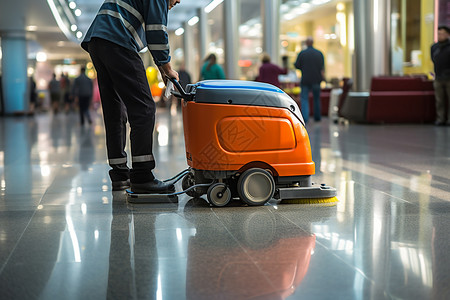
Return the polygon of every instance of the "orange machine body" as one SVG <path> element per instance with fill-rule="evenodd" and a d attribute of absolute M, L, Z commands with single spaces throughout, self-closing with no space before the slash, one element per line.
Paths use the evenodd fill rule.
<path fill-rule="evenodd" d="M 315 171 L 315 166 L 312 160 L 309 137 L 305 128 L 298 118 L 287 109 L 281 108 L 260 106 L 199 103 L 192 101 L 183 101 L 183 119 L 186 153 L 188 165 L 196 170 L 221 171 L 237 171 L 242 172 L 251 167 L 257 166 L 270 169 L 274 176 L 296 176 L 313 175 Z"/>

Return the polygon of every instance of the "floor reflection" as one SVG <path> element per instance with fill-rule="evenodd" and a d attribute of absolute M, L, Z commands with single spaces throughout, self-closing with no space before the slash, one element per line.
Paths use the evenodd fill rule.
<path fill-rule="evenodd" d="M 123 192 L 112 193 L 109 179 L 103 127 L 100 119 L 96 118 L 93 126 L 81 128 L 76 115 L 38 114 L 32 118 L 0 118 L 0 299 L 77 299 L 82 298 L 105 299 L 238 299 L 242 298 L 289 299 L 449 299 L 450 262 L 446 255 L 450 250 L 449 238 L 450 222 L 449 130 L 425 125 L 375 126 L 356 124 L 344 126 L 323 122 L 311 124 L 309 131 L 313 157 L 316 163 L 314 182 L 328 184 L 337 188 L 339 201 L 333 208 L 316 205 L 283 205 L 274 200 L 262 207 L 246 207 L 240 200 L 225 208 L 211 208 L 205 200 L 179 196 L 179 204 L 129 204 Z M 160 109 L 157 116 L 154 153 L 158 163 L 155 172 L 159 178 L 168 178 L 186 168 L 182 119 L 177 109 Z"/>

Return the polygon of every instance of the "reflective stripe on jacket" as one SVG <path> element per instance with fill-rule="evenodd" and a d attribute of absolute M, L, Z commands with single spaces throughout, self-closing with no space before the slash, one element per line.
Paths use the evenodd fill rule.
<path fill-rule="evenodd" d="M 105 0 L 89 29 L 81 45 L 88 52 L 87 45 L 92 38 L 101 38 L 112 42 L 131 50 L 138 52 L 147 47 L 150 51 L 157 66 L 170 62 L 168 35 L 167 30 L 168 8 L 168 0 Z"/>

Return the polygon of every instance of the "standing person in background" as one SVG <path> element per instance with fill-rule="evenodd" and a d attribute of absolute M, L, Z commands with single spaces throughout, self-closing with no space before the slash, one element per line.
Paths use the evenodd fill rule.
<path fill-rule="evenodd" d="M 186 71 L 184 63 L 180 66 L 179 72 L 178 70 L 179 78 L 179 82 L 183 89 L 186 89 L 187 84 L 191 84 L 192 83 L 190 74 Z"/>
<path fill-rule="evenodd" d="M 37 98 L 36 82 L 35 81 L 32 75 L 29 78 L 29 96 L 30 104 L 29 108 L 28 115 L 34 115 L 36 106 Z"/>
<path fill-rule="evenodd" d="M 218 63 L 217 65 L 217 58 L 215 54 L 210 54 L 205 60 L 203 67 L 202 65 L 201 74 L 201 80 L 223 79 L 225 79 L 225 74 L 222 68 Z"/>
<path fill-rule="evenodd" d="M 53 73 L 52 78 L 48 86 L 48 88 L 50 95 L 51 104 L 53 112 L 56 115 L 58 113 L 60 105 L 61 93 L 61 89 L 60 82 L 56 79 L 56 75 L 57 74 Z"/>
<path fill-rule="evenodd" d="M 262 55 L 262 65 L 259 69 L 259 74 L 257 78 L 256 77 L 256 81 L 268 83 L 278 87 L 280 87 L 280 83 L 278 77 L 280 75 L 287 74 L 288 70 L 286 64 L 284 64 L 283 68 L 281 68 L 275 64 L 271 63 L 271 59 L 269 55 L 266 53 Z M 283 62 L 285 63 L 287 57 L 283 57 Z"/>
<path fill-rule="evenodd" d="M 438 26 L 438 42 L 431 46 L 431 57 L 434 64 L 435 76 L 434 84 L 436 103 L 436 110 L 437 118 L 435 122 L 436 126 L 450 125 L 450 28 L 446 26 Z M 445 110 L 447 105 L 447 111 Z"/>
<path fill-rule="evenodd" d="M 155 125 L 156 111 L 156 106 L 151 94 L 144 66 L 139 53 L 147 46 L 166 84 L 168 78 L 179 79 L 178 73 L 172 69 L 170 62 L 168 33 L 167 28 L 169 10 L 173 8 L 181 0 L 171 0 L 145 1 L 127 0 L 115 1 L 105 0 L 84 38 L 81 45 L 84 50 L 88 51 L 97 72 L 105 125 L 108 161 L 112 169 L 109 172 L 113 190 L 124 190 L 131 186 L 131 191 L 135 193 L 169 193 L 175 190 L 174 185 L 157 180 L 152 172 L 156 165 L 153 153 L 153 133 Z M 126 128 L 127 118 L 131 128 L 130 140 L 131 144 L 132 169 L 130 170 L 127 163 L 126 142 Z"/>
<path fill-rule="evenodd" d="M 86 117 L 89 124 L 92 124 L 92 120 L 90 116 L 89 109 L 91 103 L 93 92 L 93 84 L 91 79 L 86 76 L 85 71 L 86 73 L 86 68 L 82 67 L 80 71 L 80 75 L 75 79 L 72 90 L 72 94 L 79 106 L 80 122 L 81 126 L 84 126 L 84 118 Z"/>
<path fill-rule="evenodd" d="M 314 99 L 314 121 L 321 121 L 320 92 L 320 84 L 324 79 L 324 58 L 323 53 L 313 47 L 313 39 L 309 36 L 306 41 L 307 49 L 300 52 L 294 65 L 298 69 L 300 70 L 302 74 L 300 83 L 301 91 L 300 97 L 301 99 L 301 110 L 305 123 L 307 123 L 309 119 L 309 92 L 312 91 Z"/>
<path fill-rule="evenodd" d="M 72 105 L 73 103 L 73 98 L 71 92 L 71 82 L 68 73 L 63 73 L 63 74 L 61 78 L 61 86 L 63 99 L 64 105 L 64 109 L 66 114 L 70 112 L 69 111 L 73 109 Z"/>
<path fill-rule="evenodd" d="M 186 71 L 184 62 L 182 63 L 178 72 L 179 76 L 179 82 L 183 89 L 186 90 L 186 87 L 187 85 L 192 83 L 190 74 Z M 181 108 L 181 99 L 177 99 L 177 98 L 173 96 L 171 97 L 172 101 L 176 101 L 176 104 L 177 108 Z"/>

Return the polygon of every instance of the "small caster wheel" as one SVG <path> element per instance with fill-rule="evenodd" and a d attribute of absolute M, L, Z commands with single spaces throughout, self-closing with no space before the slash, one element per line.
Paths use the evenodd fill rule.
<path fill-rule="evenodd" d="M 185 190 L 195 185 L 195 181 L 194 176 L 190 171 L 189 173 L 185 175 L 182 181 L 182 189 Z M 185 193 L 187 194 L 187 195 L 194 198 L 198 198 L 202 196 L 203 194 L 196 191 L 195 188 Z"/>
<path fill-rule="evenodd" d="M 237 186 L 238 193 L 240 198 L 246 203 L 253 206 L 259 205 L 263 205 L 272 198 L 275 192 L 275 182 L 271 174 L 263 169 L 257 168 L 253 168 L 245 171 L 239 178 Z"/>
<path fill-rule="evenodd" d="M 230 202 L 231 198 L 231 192 L 230 190 L 225 184 L 221 183 L 215 183 L 208 188 L 207 195 L 209 202 L 215 206 L 220 207 L 227 205 Z"/>

